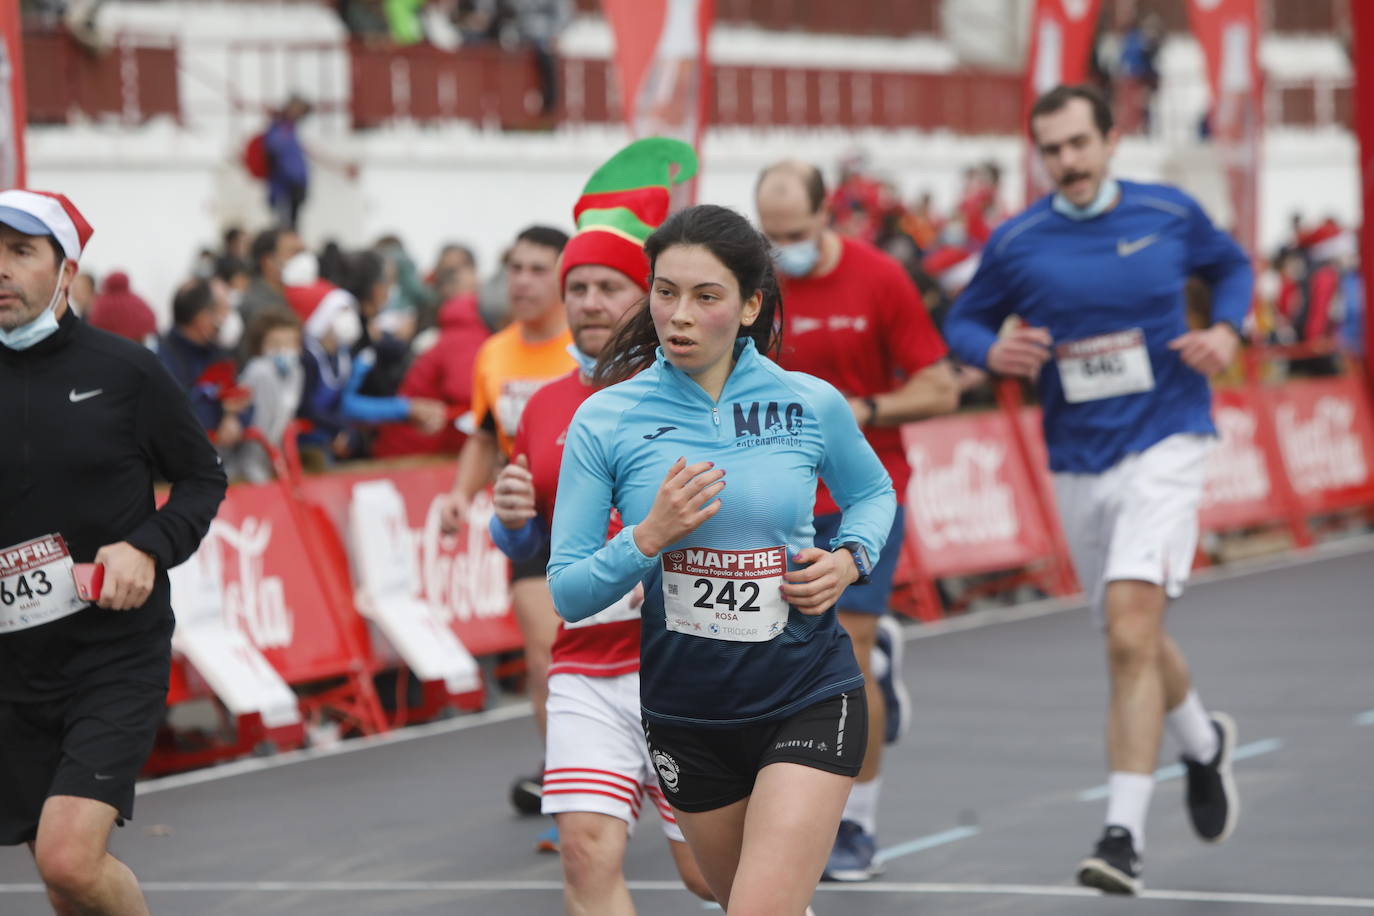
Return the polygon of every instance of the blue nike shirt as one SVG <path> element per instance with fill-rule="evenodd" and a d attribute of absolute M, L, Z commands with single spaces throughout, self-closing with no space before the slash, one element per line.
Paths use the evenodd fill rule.
<path fill-rule="evenodd" d="M 852 647 L 832 608 L 820 615 L 806 615 L 789 606 L 780 594 L 781 575 L 796 552 L 814 543 L 813 509 L 818 475 L 826 481 L 842 510 L 842 524 L 832 547 L 851 540 L 863 544 L 876 563 L 895 513 L 896 499 L 888 474 L 860 431 L 845 398 L 829 384 L 804 373 L 786 371 L 760 355 L 751 339 L 736 343 L 737 361 L 717 401 L 663 357 L 632 379 L 595 393 L 578 410 L 568 432 L 559 478 L 548 571 L 555 607 L 567 621 L 578 621 L 599 612 L 642 581 L 641 696 L 644 716 L 663 725 L 734 726 L 783 718 L 808 705 L 863 685 Z M 690 464 L 708 459 L 727 471 L 719 512 L 656 558 L 643 555 L 633 540 L 634 527 L 646 517 L 669 468 L 681 456 Z M 613 505 L 627 526 L 608 542 L 604 537 Z"/>
<path fill-rule="evenodd" d="M 1110 348 L 1130 339 L 1142 341 L 1153 379 L 1153 389 L 1070 403 L 1056 358 L 1046 363 L 1038 382 L 1052 470 L 1097 473 L 1175 433 L 1215 434 L 1207 378 L 1185 365 L 1168 343 L 1188 331 L 1184 290 L 1188 276 L 1197 276 L 1211 287 L 1213 321 L 1242 325 L 1251 305 L 1253 275 L 1249 259 L 1232 238 L 1215 227 L 1197 202 L 1176 187 L 1122 181 L 1118 205 L 1100 216 L 1077 222 L 1055 211 L 1047 196 L 997 228 L 986 245 L 976 275 L 954 304 L 943 329 L 951 350 L 968 363 L 985 368 L 987 355 L 1005 318 L 1015 313 L 1029 325 L 1048 329 L 1057 347 L 1092 340 Z M 1099 364 L 1091 358 L 1078 362 L 1073 374 L 1091 373 Z M 1056 354 L 1065 357 L 1086 351 L 1067 346 Z"/>

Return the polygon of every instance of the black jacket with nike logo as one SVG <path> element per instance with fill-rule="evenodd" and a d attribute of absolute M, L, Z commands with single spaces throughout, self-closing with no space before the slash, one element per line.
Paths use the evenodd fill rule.
<path fill-rule="evenodd" d="M 154 591 L 143 607 L 123 613 L 92 607 L 48 624 L 0 636 L 0 701 L 23 701 L 58 697 L 79 688 L 127 677 L 166 679 L 173 619 L 167 570 L 187 559 L 198 547 L 226 492 L 226 478 L 215 451 L 192 410 L 187 396 L 152 352 L 134 343 L 84 324 L 68 310 L 55 333 L 27 350 L 15 351 L 0 344 L 0 550 L 53 532 L 63 536 L 75 562 L 92 562 L 99 547 L 124 540 L 157 559 Z M 158 479 L 172 482 L 170 498 L 157 510 L 153 486 Z"/>

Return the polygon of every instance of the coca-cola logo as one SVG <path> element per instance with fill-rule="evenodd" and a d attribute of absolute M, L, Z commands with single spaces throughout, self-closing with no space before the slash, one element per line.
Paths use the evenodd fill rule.
<path fill-rule="evenodd" d="M 441 528 L 442 496 L 435 496 L 429 506 L 422 529 L 415 534 L 419 547 L 423 598 L 438 610 L 446 622 L 463 622 L 503 617 L 509 613 L 508 567 L 506 558 L 492 543 L 487 532 L 494 507 L 489 493 L 481 491 L 473 498 L 464 528 L 455 535 L 444 535 Z"/>
<path fill-rule="evenodd" d="M 921 445 L 909 447 L 907 454 L 912 473 L 908 494 L 908 504 L 922 543 L 932 551 L 951 546 L 970 546 L 1014 539 L 1020 530 L 1012 489 L 1000 478 L 1006 456 L 1005 447 L 994 442 L 969 438 L 957 442 L 949 464 L 938 464 Z"/>
<path fill-rule="evenodd" d="M 264 559 L 272 539 L 272 525 L 270 521 L 249 516 L 237 526 L 217 518 L 213 522 L 200 550 L 220 550 L 222 544 L 235 552 L 238 562 L 223 567 L 224 594 L 223 613 L 227 623 L 244 634 L 254 646 L 262 650 L 286 648 L 292 644 L 295 627 L 295 614 L 287 605 L 283 580 L 279 577 L 264 574 Z M 216 561 L 211 559 L 209 568 L 214 568 Z"/>
<path fill-rule="evenodd" d="M 1349 399 L 1324 395 L 1316 401 L 1310 420 L 1299 419 L 1296 405 L 1290 403 L 1279 406 L 1276 413 L 1279 436 L 1286 465 L 1296 493 L 1303 494 L 1324 490 L 1341 489 L 1361 484 L 1368 479 L 1368 469 L 1361 441 L 1355 430 L 1355 406 Z"/>
<path fill-rule="evenodd" d="M 1256 443 L 1257 416 L 1252 412 L 1243 408 L 1224 407 L 1217 410 L 1216 419 L 1220 439 L 1209 460 L 1202 502 L 1204 508 L 1219 504 L 1248 502 L 1267 499 L 1272 489 L 1263 451 Z"/>

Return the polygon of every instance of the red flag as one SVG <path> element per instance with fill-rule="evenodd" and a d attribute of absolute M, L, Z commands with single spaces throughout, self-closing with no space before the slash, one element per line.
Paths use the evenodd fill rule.
<path fill-rule="evenodd" d="M 1028 121 L 1030 110 L 1037 98 L 1057 86 L 1082 83 L 1086 78 L 1098 14 L 1100 0 L 1037 0 L 1032 17 L 1023 98 L 1023 130 L 1027 130 L 1026 171 L 1026 204 L 1053 190 L 1040 162 L 1029 134 Z"/>
<path fill-rule="evenodd" d="M 0 0 L 0 66 L 0 189 L 25 187 L 26 180 L 24 141 L 24 132 L 26 121 L 26 105 L 22 51 L 22 40 L 18 0 Z"/>
<path fill-rule="evenodd" d="M 1355 73 L 1355 127 L 1359 141 L 1363 196 L 1363 221 L 1361 233 L 1361 261 L 1364 284 L 1364 341 L 1366 364 L 1366 380 L 1374 396 L 1374 318 L 1370 318 L 1374 310 L 1374 3 L 1351 2 L 1350 9 L 1353 30 L 1353 58 Z"/>
<path fill-rule="evenodd" d="M 710 78 L 708 39 L 715 12 L 715 0 L 603 0 L 604 10 L 615 37 L 615 67 L 626 121 L 633 137 L 659 136 L 672 137 L 691 143 L 699 154 L 709 110 Z M 679 187 L 685 190 L 689 202 L 695 198 L 696 180 Z"/>
<path fill-rule="evenodd" d="M 1233 209 L 1233 225 L 1229 227 L 1240 244 L 1253 256 L 1257 251 L 1258 211 L 1258 185 L 1262 123 L 1262 76 L 1258 61 L 1259 20 L 1255 0 L 1189 0 L 1189 13 L 1194 34 L 1203 50 L 1211 92 L 1210 124 L 1212 136 L 1219 152 Z"/>

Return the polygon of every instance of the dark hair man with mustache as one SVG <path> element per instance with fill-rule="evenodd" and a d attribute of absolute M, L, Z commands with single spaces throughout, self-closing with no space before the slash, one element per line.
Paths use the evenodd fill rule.
<path fill-rule="evenodd" d="M 1192 563 L 1207 454 L 1215 437 L 1208 377 L 1230 364 L 1239 344 L 1239 328 L 1249 310 L 1253 279 L 1248 257 L 1188 195 L 1173 187 L 1115 180 L 1108 171 L 1119 139 L 1106 101 L 1090 87 L 1060 87 L 1039 98 L 1030 112 L 1031 136 L 1057 191 L 1000 226 L 989 239 L 976 275 L 954 306 L 944 328 L 949 345 L 962 359 L 1000 374 L 1037 379 L 1058 504 L 1075 566 L 1106 640 L 1111 685 L 1107 729 L 1110 795 L 1103 836 L 1076 874 L 1081 883 L 1112 893 L 1138 894 L 1145 821 L 1162 732 L 1167 730 L 1181 751 L 1188 774 L 1187 804 L 1194 829 L 1205 842 L 1220 842 L 1233 831 L 1239 808 L 1230 773 L 1235 726 L 1226 714 L 1206 712 L 1191 684 L 1187 662 L 1163 625 L 1169 599 L 1180 596 Z M 1212 326 L 1188 330 L 1183 286 L 1191 275 L 1212 287 Z M 999 337 L 998 328 L 1014 313 L 1020 326 Z"/>

